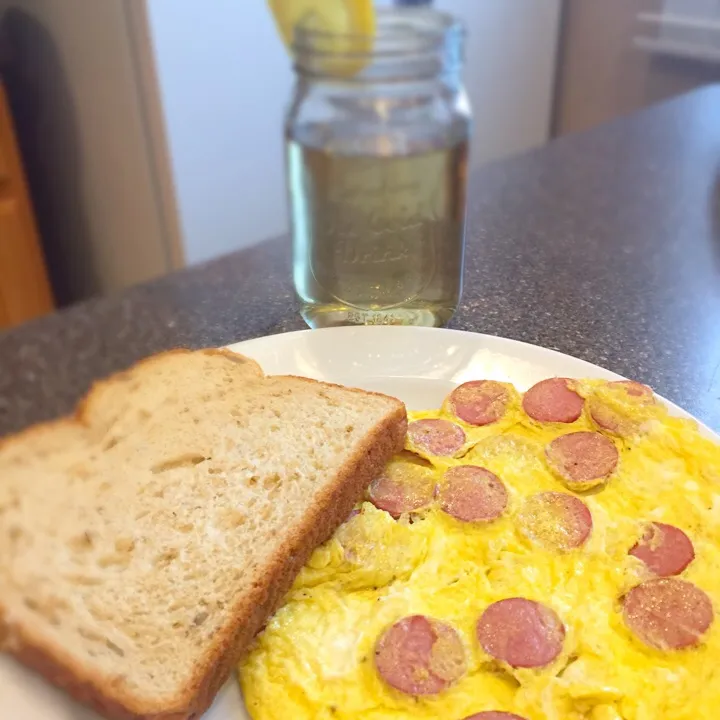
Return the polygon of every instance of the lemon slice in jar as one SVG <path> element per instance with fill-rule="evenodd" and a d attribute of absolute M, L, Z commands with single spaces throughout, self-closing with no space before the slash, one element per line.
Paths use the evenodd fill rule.
<path fill-rule="evenodd" d="M 375 32 L 375 12 L 373 0 L 268 0 L 268 4 L 285 44 L 291 48 L 296 26 L 303 23 L 311 28 L 333 34 L 346 35 L 373 36 Z"/>
<path fill-rule="evenodd" d="M 372 48 L 372 39 L 375 34 L 376 20 L 373 0 L 268 0 L 268 4 L 284 42 L 288 48 L 292 49 L 296 27 L 301 26 L 323 34 L 321 51 L 327 56 L 322 64 L 332 66 L 342 74 L 347 75 L 355 74 L 365 66 L 365 59 L 346 57 L 370 52 Z M 332 55 L 346 55 L 343 61 L 339 58 L 333 59 Z"/>

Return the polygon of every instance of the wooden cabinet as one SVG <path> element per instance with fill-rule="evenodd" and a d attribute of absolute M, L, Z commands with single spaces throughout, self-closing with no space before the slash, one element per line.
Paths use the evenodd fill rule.
<path fill-rule="evenodd" d="M 0 82 L 0 328 L 16 325 L 53 310 L 54 305 L 38 234 L 18 150 L 6 96 Z"/>
<path fill-rule="evenodd" d="M 0 144 L 0 186 L 1 186 L 9 182 L 10 178 L 10 168 L 6 153 L 3 148 L 2 144 Z"/>

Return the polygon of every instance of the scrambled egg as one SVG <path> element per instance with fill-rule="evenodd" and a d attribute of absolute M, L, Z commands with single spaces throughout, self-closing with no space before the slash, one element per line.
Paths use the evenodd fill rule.
<path fill-rule="evenodd" d="M 417 464 L 440 480 L 445 469 L 462 464 L 481 465 L 496 474 L 508 488 L 509 502 L 503 516 L 491 523 L 462 523 L 439 509 L 436 504 L 397 519 L 367 502 L 314 554 L 239 671 L 248 711 L 254 720 L 377 720 L 431 718 L 460 720 L 485 710 L 509 711 L 529 720 L 692 720 L 720 717 L 720 622 L 717 618 L 696 648 L 662 653 L 643 644 L 625 627 L 620 600 L 628 590 L 649 576 L 646 566 L 627 552 L 641 536 L 644 522 L 658 521 L 679 526 L 692 538 L 696 556 L 681 576 L 706 591 L 717 611 L 720 607 L 720 448 L 700 435 L 693 422 L 668 416 L 661 404 L 648 406 L 608 396 L 608 401 L 625 418 L 633 419 L 640 431 L 628 438 L 612 438 L 620 454 L 617 468 L 604 487 L 580 495 L 592 513 L 593 529 L 587 544 L 568 552 L 548 551 L 531 542 L 518 528 L 517 514 L 523 498 L 545 490 L 569 492 L 547 467 L 544 449 L 549 440 L 571 431 L 595 429 L 587 405 L 577 422 L 540 424 L 530 419 L 514 401 L 502 423 L 478 429 L 464 427 L 469 439 L 462 458 L 435 458 L 403 453 L 393 462 Z M 456 628 L 466 647 L 468 670 L 458 682 L 436 696 L 413 697 L 390 688 L 379 675 L 374 664 L 374 646 L 384 630 L 402 617 L 416 614 L 431 616 Z M 515 595 L 536 600 L 554 609 L 567 629 L 562 654 L 546 668 L 530 669 L 503 668 L 481 650 L 475 632 L 478 617 L 490 603 Z M 579 380 L 577 392 L 586 397 L 607 392 L 603 383 Z M 444 417 L 459 422 L 443 411 L 416 413 L 410 419 Z"/>

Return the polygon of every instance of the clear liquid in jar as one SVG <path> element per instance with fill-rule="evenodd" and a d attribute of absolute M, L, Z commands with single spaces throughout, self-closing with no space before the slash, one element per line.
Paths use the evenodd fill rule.
<path fill-rule="evenodd" d="M 293 268 L 295 288 L 302 304 L 302 315 L 311 327 L 376 324 L 442 326 L 448 322 L 456 308 L 461 294 L 463 261 L 467 152 L 467 143 L 402 155 L 349 154 L 306 146 L 291 139 L 288 143 L 288 168 L 293 230 Z"/>

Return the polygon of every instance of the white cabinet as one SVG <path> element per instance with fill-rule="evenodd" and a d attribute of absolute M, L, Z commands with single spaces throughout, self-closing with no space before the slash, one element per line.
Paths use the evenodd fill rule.
<path fill-rule="evenodd" d="M 560 0 L 436 0 L 435 7 L 449 11 L 462 19 L 468 31 L 465 82 L 474 112 L 474 131 L 471 166 L 475 168 L 484 162 L 513 154 L 544 143 L 549 139 L 561 6 Z"/>
<path fill-rule="evenodd" d="M 147 0 L 158 83 L 163 106 L 186 259 L 192 264 L 285 232 L 287 228 L 282 137 L 282 120 L 293 83 L 290 61 L 278 37 L 265 0 Z"/>

